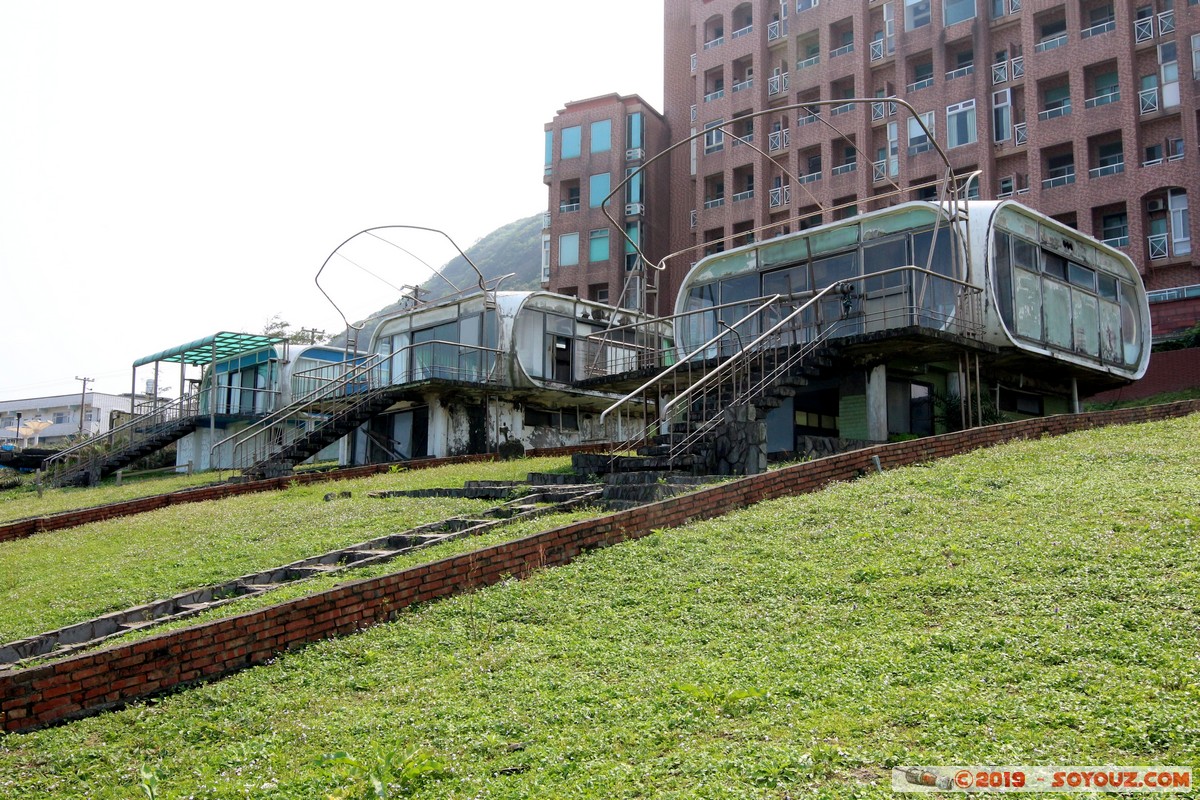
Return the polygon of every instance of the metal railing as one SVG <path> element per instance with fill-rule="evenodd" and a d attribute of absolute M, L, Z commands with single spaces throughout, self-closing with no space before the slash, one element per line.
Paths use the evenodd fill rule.
<path fill-rule="evenodd" d="M 1068 34 L 1064 32 L 1055 36 L 1047 38 L 1039 42 L 1035 46 L 1035 52 L 1044 52 L 1058 48 L 1064 45 L 1068 42 Z"/>
<path fill-rule="evenodd" d="M 135 406 L 134 415 L 130 420 L 102 434 L 94 436 L 50 456 L 43 463 L 48 482 L 57 485 L 83 473 L 96 470 L 108 459 L 155 440 L 184 421 L 200 415 L 200 392 L 195 392 L 171 401 L 148 401 Z"/>
<path fill-rule="evenodd" d="M 854 43 L 851 42 L 834 49 L 830 51 L 830 59 L 843 55 L 853 53 L 855 48 Z"/>
<path fill-rule="evenodd" d="M 1113 90 L 1085 99 L 1085 108 L 1089 109 L 1098 107 L 1120 101 L 1120 90 L 1115 88 Z"/>
<path fill-rule="evenodd" d="M 782 130 L 772 131 L 768 134 L 768 150 L 775 151 L 790 147 L 790 129 L 780 129 Z"/>
<path fill-rule="evenodd" d="M 767 86 L 769 95 L 773 95 L 788 91 L 790 87 L 790 77 L 788 72 L 776 75 L 769 76 Z"/>
<path fill-rule="evenodd" d="M 1016 123 L 1014 126 L 1014 142 L 1016 146 L 1022 146 L 1027 144 L 1028 138 L 1028 134 L 1027 123 Z"/>
<path fill-rule="evenodd" d="M 1143 115 L 1155 112 L 1159 110 L 1159 94 L 1157 86 L 1139 91 L 1139 114 Z"/>
<path fill-rule="evenodd" d="M 1042 180 L 1042 189 L 1048 189 L 1063 186 L 1075 183 L 1076 176 L 1073 170 L 1071 172 L 1060 175 L 1053 176 Z"/>
<path fill-rule="evenodd" d="M 791 204 L 791 189 L 790 185 L 784 185 L 782 186 L 774 187 L 769 190 L 769 206 L 772 208 Z"/>
<path fill-rule="evenodd" d="M 1142 19 L 1136 19 L 1134 23 L 1135 43 L 1140 43 L 1154 38 L 1154 17 L 1149 17 Z"/>
<path fill-rule="evenodd" d="M 1154 260 L 1165 259 L 1169 257 L 1168 245 L 1169 235 L 1164 233 L 1162 234 L 1152 234 L 1147 237 L 1147 241 L 1149 252 L 1149 259 Z"/>
<path fill-rule="evenodd" d="M 892 268 L 835 283 L 820 290 L 790 297 L 776 295 L 689 311 L 671 318 L 678 341 L 689 317 L 699 317 L 698 326 L 712 330 L 723 328 L 602 412 L 601 423 L 615 414 L 619 444 L 613 448 L 614 456 L 660 434 L 670 440 L 669 458 L 673 463 L 720 424 L 725 410 L 754 402 L 806 360 L 822 344 L 831 338 L 915 326 L 929 327 L 975 338 L 982 334 L 982 290 L 972 284 L 912 265 Z M 719 311 L 735 307 L 751 309 L 729 324 L 720 319 Z M 640 418 L 643 424 L 626 436 L 626 421 Z M 648 397 L 655 397 L 656 414 L 650 419 Z"/>
<path fill-rule="evenodd" d="M 1098 178 L 1110 175 L 1119 174 L 1124 172 L 1124 161 L 1116 163 L 1109 164 L 1096 167 L 1089 169 L 1089 178 Z"/>
<path fill-rule="evenodd" d="M 1116 24 L 1114 18 L 1110 20 L 1093 25 L 1081 31 L 1080 39 L 1084 39 L 1089 38 L 1115 30 Z"/>

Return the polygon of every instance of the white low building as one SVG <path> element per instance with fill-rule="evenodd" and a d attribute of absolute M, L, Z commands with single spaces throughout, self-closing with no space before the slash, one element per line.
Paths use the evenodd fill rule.
<path fill-rule="evenodd" d="M 84 394 L 70 394 L 0 401 L 0 443 L 21 446 L 56 445 L 78 437 L 82 431 L 86 437 L 105 433 L 113 427 L 114 412 L 125 415 L 126 420 L 131 407 L 130 394 L 111 394 L 91 391 Z M 137 395 L 133 402 L 141 403 L 148 399 L 145 395 Z M 18 414 L 22 433 L 17 432 Z"/>

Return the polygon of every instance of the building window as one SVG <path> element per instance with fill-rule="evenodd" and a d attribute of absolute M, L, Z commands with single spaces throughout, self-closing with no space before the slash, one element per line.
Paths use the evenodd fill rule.
<path fill-rule="evenodd" d="M 1193 79 L 1200 79 L 1200 34 L 1195 34 L 1191 36 L 1191 46 L 1193 70 Z"/>
<path fill-rule="evenodd" d="M 611 148 L 611 120 L 603 120 L 591 123 L 590 136 L 590 152 L 595 153 L 608 152 Z"/>
<path fill-rule="evenodd" d="M 627 181 L 626 186 L 628 204 L 637 204 L 643 202 L 642 180 L 644 171 L 638 168 L 630 168 L 626 170 Z"/>
<path fill-rule="evenodd" d="M 579 261 L 579 233 L 560 234 L 559 241 L 559 266 L 571 266 L 578 265 Z"/>
<path fill-rule="evenodd" d="M 929 0 L 904 0 L 905 6 L 905 30 L 912 30 L 930 24 L 930 4 Z"/>
<path fill-rule="evenodd" d="M 562 129 L 561 158 L 565 159 L 572 158 L 578 158 L 581 154 L 581 126 L 574 126 Z"/>
<path fill-rule="evenodd" d="M 69 412 L 53 412 L 53 420 L 54 424 L 64 424 L 70 421 Z"/>
<path fill-rule="evenodd" d="M 605 229 L 591 230 L 589 234 L 589 262 L 601 262 L 609 260 L 609 232 L 606 228 Z"/>
<path fill-rule="evenodd" d="M 554 140 L 553 131 L 545 131 L 545 167 L 551 167 L 553 160 L 553 142 Z"/>
<path fill-rule="evenodd" d="M 541 265 L 542 283 L 550 281 L 550 234 L 543 234 L 542 239 Z"/>
<path fill-rule="evenodd" d="M 947 26 L 963 21 L 974 18 L 976 15 L 975 0 L 945 0 L 944 5 L 944 25 Z"/>
<path fill-rule="evenodd" d="M 947 107 L 947 124 L 948 128 L 947 137 L 948 147 L 953 148 L 977 142 L 976 129 L 975 102 L 973 99 Z"/>
<path fill-rule="evenodd" d="M 907 121 L 908 129 L 909 155 L 914 155 L 931 149 L 931 138 L 934 133 L 934 112 L 926 112 L 914 117 L 909 117 Z M 925 130 L 920 124 L 924 122 Z"/>
<path fill-rule="evenodd" d="M 718 120 L 705 125 L 704 146 L 704 150 L 705 154 L 711 154 L 723 150 L 724 130 L 719 126 L 723 125 L 723 120 Z"/>
<path fill-rule="evenodd" d="M 640 112 L 632 112 L 627 118 L 627 149 L 637 149 L 643 147 L 643 114 Z"/>
<path fill-rule="evenodd" d="M 1180 105 L 1179 74 L 1176 43 L 1170 42 L 1158 46 L 1158 50 L 1162 91 L 1162 107 L 1172 108 Z"/>
<path fill-rule="evenodd" d="M 1012 123 L 1011 90 L 1005 89 L 993 93 L 993 133 L 994 141 L 1001 142 L 1010 140 L 1012 135 Z"/>
<path fill-rule="evenodd" d="M 1103 214 L 1101 221 L 1101 237 L 1104 242 L 1118 246 L 1124 245 L 1114 243 L 1123 241 L 1124 244 L 1128 244 L 1128 222 L 1126 212 Z"/>
<path fill-rule="evenodd" d="M 624 247 L 625 261 L 625 266 L 627 271 L 631 271 L 637 267 L 639 257 L 637 249 L 640 244 L 640 224 L 636 222 L 626 224 L 625 231 L 626 235 Z"/>
<path fill-rule="evenodd" d="M 590 176 L 589 183 L 589 207 L 593 208 L 597 208 L 601 206 L 604 200 L 610 192 L 611 181 L 609 173 L 603 173 Z"/>

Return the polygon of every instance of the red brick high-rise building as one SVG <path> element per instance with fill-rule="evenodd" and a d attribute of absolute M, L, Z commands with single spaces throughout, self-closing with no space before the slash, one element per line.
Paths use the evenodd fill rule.
<path fill-rule="evenodd" d="M 671 153 L 668 169 L 646 178 L 642 224 L 656 230 L 652 259 L 674 253 L 662 278 L 658 313 L 671 313 L 670 294 L 691 264 L 706 254 L 907 199 L 931 198 L 945 165 L 914 114 L 882 98 L 897 97 L 912 105 L 957 174 L 980 172 L 970 195 L 986 198 L 1012 197 L 1123 250 L 1137 263 L 1152 297 L 1156 334 L 1166 334 L 1200 320 L 1199 218 L 1189 212 L 1189 189 L 1200 186 L 1200 6 L 1188 0 L 665 0 L 664 119 L 670 143 L 701 133 L 700 139 Z M 551 248 L 548 286 L 587 295 L 584 278 L 561 267 Z M 560 200 L 551 183 L 552 233 L 558 233 Z M 587 103 L 569 105 L 548 129 L 567 121 Z M 547 162 L 560 169 L 557 149 Z M 839 104 L 853 97 L 875 102 Z"/>

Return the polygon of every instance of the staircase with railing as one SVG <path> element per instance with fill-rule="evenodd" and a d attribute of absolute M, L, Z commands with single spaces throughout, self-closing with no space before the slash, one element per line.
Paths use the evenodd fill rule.
<path fill-rule="evenodd" d="M 211 445 L 211 461 L 240 471 L 244 480 L 287 474 L 296 465 L 342 437 L 390 404 L 396 388 L 388 382 L 381 368 L 388 356 L 376 355 L 367 358 L 325 366 L 293 376 L 293 386 L 311 388 L 293 402 L 242 430 Z"/>
<path fill-rule="evenodd" d="M 616 416 L 622 441 L 609 452 L 607 469 L 675 469 L 712 470 L 716 457 L 713 448 L 723 423 L 751 418 L 740 409 L 754 407 L 758 419 L 781 404 L 831 363 L 844 342 L 857 335 L 881 334 L 903 328 L 926 328 L 974 338 L 981 332 L 981 289 L 956 279 L 916 266 L 902 266 L 839 282 L 806 297 L 803 302 L 778 296 L 761 298 L 750 312 L 732 324 L 719 323 L 724 329 L 605 410 L 600 419 Z M 623 422 L 640 414 L 643 423 L 627 436 Z M 636 449 L 637 458 L 620 455 Z"/>
<path fill-rule="evenodd" d="M 191 393 L 173 401 L 149 401 L 136 407 L 133 416 L 129 421 L 106 432 L 63 450 L 46 459 L 42 464 L 49 485 L 91 485 L 142 458 L 163 448 L 195 430 L 201 418 L 199 411 L 199 393 Z"/>

